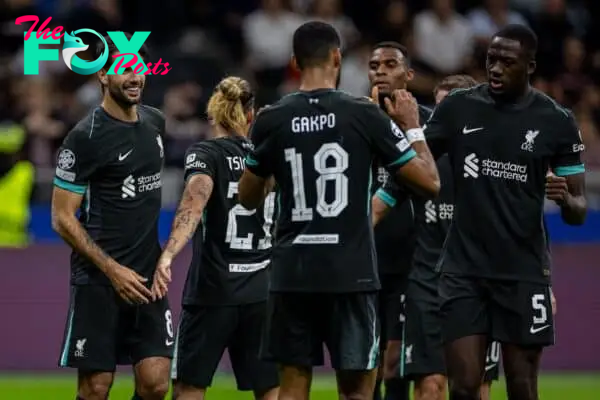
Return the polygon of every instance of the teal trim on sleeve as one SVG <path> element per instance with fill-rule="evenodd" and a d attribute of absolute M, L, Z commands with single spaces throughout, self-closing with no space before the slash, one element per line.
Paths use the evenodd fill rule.
<path fill-rule="evenodd" d="M 400 167 L 402 166 L 417 156 L 417 153 L 413 150 L 415 149 L 410 149 L 409 151 L 404 154 L 399 158 L 395 161 L 388 165 L 391 166 L 396 166 Z"/>
<path fill-rule="evenodd" d="M 585 173 L 585 169 L 584 164 L 578 164 L 580 165 L 567 166 L 557 167 L 554 169 L 554 173 L 558 176 L 564 177 L 565 176 L 573 175 L 578 174 Z"/>
<path fill-rule="evenodd" d="M 246 165 L 253 166 L 258 166 L 259 163 L 249 155 L 247 155 L 245 161 Z"/>
<path fill-rule="evenodd" d="M 56 177 L 55 176 L 53 183 L 56 186 L 62 189 L 83 195 L 85 193 L 87 186 L 83 185 L 78 185 L 64 181 Z"/>
<path fill-rule="evenodd" d="M 375 195 L 379 198 L 388 206 L 393 208 L 396 204 L 396 199 L 391 195 L 381 188 L 380 188 L 376 191 Z"/>

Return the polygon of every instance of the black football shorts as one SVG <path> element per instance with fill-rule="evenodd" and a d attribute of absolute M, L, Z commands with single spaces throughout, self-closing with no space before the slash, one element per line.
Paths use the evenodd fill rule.
<path fill-rule="evenodd" d="M 382 288 L 379 294 L 379 309 L 381 325 L 381 339 L 383 348 L 388 340 L 402 340 L 403 328 L 405 318 L 405 306 L 406 290 L 408 282 L 408 277 L 400 274 L 382 274 L 380 278 Z"/>
<path fill-rule="evenodd" d="M 488 335 L 491 339 L 503 343 L 526 346 L 549 346 L 554 344 L 554 321 L 552 313 L 550 289 L 548 284 L 508 280 L 482 279 L 446 274 L 441 274 L 439 291 L 442 299 L 443 341 L 452 341 L 466 336 L 482 334 Z"/>
<path fill-rule="evenodd" d="M 440 307 L 440 298 L 437 291 L 411 279 L 408 284 L 406 299 L 406 318 L 402 349 L 400 374 L 411 379 L 418 379 L 422 377 L 439 374 L 446 375 L 446 369 L 444 359 L 442 332 L 442 321 Z M 498 379 L 499 369 L 500 347 L 498 342 L 493 342 L 489 345 L 486 361 L 484 381 L 488 382 Z"/>
<path fill-rule="evenodd" d="M 259 360 L 259 351 L 266 313 L 266 302 L 259 302 L 250 304 L 231 306 L 184 306 L 178 328 L 176 349 L 172 365 L 172 379 L 184 384 L 200 388 L 206 388 L 210 386 L 222 356 L 227 348 L 237 384 L 238 390 L 262 392 L 279 386 L 277 364 Z"/>
<path fill-rule="evenodd" d="M 129 305 L 122 300 L 111 286 L 89 285 L 72 285 L 71 290 L 70 302 L 62 350 L 59 362 L 60 366 L 88 370 L 112 372 L 119 365 L 134 365 L 144 359 L 151 357 L 164 357 L 171 358 L 175 341 L 172 316 L 168 301 L 166 298 L 147 304 L 139 305 Z"/>
<path fill-rule="evenodd" d="M 333 368 L 337 370 L 371 370 L 378 367 L 380 338 L 380 327 L 378 307 L 378 292 L 357 292 L 353 293 L 269 293 L 267 324 L 264 333 L 261 354 L 265 359 L 289 366 L 308 367 L 324 365 L 323 344 L 328 348 Z"/>

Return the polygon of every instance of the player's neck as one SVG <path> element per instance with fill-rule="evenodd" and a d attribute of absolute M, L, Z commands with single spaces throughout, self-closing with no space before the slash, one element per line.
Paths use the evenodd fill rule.
<path fill-rule="evenodd" d="M 241 136 L 245 136 L 245 131 L 244 133 L 240 133 L 229 130 L 218 124 L 212 126 L 213 134 L 213 138 L 230 137 Z"/>
<path fill-rule="evenodd" d="M 127 122 L 136 122 L 138 119 L 137 109 L 137 105 L 132 105 L 124 106 L 118 103 L 110 96 L 104 96 L 101 106 L 107 114 L 116 119 Z"/>
<path fill-rule="evenodd" d="M 336 89 L 337 85 L 336 79 L 331 72 L 323 68 L 309 68 L 303 70 L 300 82 L 299 91 L 311 91 L 321 89 Z"/>
<path fill-rule="evenodd" d="M 529 95 L 531 91 L 531 88 L 529 84 L 528 84 L 520 94 L 518 94 L 516 100 L 515 98 L 515 103 L 520 103 L 526 99 Z"/>
<path fill-rule="evenodd" d="M 497 101 L 507 104 L 512 104 L 517 105 L 525 101 L 531 92 L 531 88 L 530 85 L 527 85 L 526 88 L 519 93 L 515 93 L 512 95 L 495 95 L 490 91 L 490 95 Z"/>

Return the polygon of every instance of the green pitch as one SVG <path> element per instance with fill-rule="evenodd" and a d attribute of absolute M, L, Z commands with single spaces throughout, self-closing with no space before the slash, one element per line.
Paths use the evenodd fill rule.
<path fill-rule="evenodd" d="M 75 377 L 63 375 L 5 375 L 0 377 L 0 398 L 10 400 L 70 400 L 75 398 Z M 540 382 L 541 399 L 548 400 L 597 400 L 600 392 L 600 375 L 564 375 L 544 375 Z M 230 376 L 219 376 L 209 391 L 209 399 L 214 400 L 251 400 L 252 396 L 236 392 L 234 382 Z M 336 399 L 335 384 L 330 376 L 315 378 L 311 400 L 327 400 Z M 131 377 L 122 374 L 116 381 L 110 397 L 111 400 L 129 400 L 132 393 Z M 501 400 L 506 399 L 502 381 L 494 384 L 492 400 Z"/>

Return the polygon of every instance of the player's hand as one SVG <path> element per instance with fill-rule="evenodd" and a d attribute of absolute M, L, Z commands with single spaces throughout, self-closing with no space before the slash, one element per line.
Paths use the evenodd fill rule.
<path fill-rule="evenodd" d="M 556 299 L 552 291 L 550 291 L 551 301 L 552 315 L 555 316 L 557 311 L 557 304 Z"/>
<path fill-rule="evenodd" d="M 141 276 L 131 269 L 120 265 L 110 272 L 109 278 L 114 288 L 121 298 L 130 304 L 145 304 L 149 303 L 152 296 L 151 292 L 144 284 L 148 279 Z"/>
<path fill-rule="evenodd" d="M 154 276 L 152 288 L 151 290 L 152 294 L 152 300 L 161 299 L 166 296 L 168 289 L 168 285 L 171 281 L 171 268 L 172 258 L 162 255 L 159 260 L 156 269 Z"/>
<path fill-rule="evenodd" d="M 363 96 L 363 98 L 373 103 L 377 103 L 376 102 L 372 97 L 367 96 Z M 376 89 L 376 87 L 373 88 Z"/>
<path fill-rule="evenodd" d="M 546 197 L 550 200 L 555 201 L 559 206 L 564 204 L 566 202 L 569 195 L 567 182 L 566 178 L 557 176 L 551 173 L 546 176 Z"/>
<path fill-rule="evenodd" d="M 407 130 L 420 127 L 419 120 L 418 106 L 414 97 L 407 90 L 395 90 L 392 94 L 391 98 L 384 98 L 387 113 L 403 130 Z M 378 91 L 377 87 L 374 87 L 374 94 L 378 95 Z"/>

